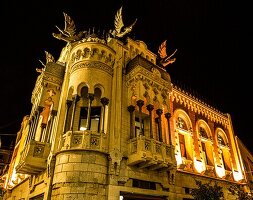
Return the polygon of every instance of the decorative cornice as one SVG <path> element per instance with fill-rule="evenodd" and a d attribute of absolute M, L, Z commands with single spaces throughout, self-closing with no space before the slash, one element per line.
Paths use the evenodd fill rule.
<path fill-rule="evenodd" d="M 43 81 L 51 82 L 58 85 L 61 85 L 63 81 L 63 79 L 55 77 L 51 75 L 44 75 L 43 77 Z"/>
<path fill-rule="evenodd" d="M 224 114 L 215 109 L 191 95 L 182 90 L 177 88 L 178 87 L 173 87 L 172 90 L 172 101 L 175 101 L 180 104 L 194 112 L 202 115 L 206 117 L 212 121 L 218 123 L 228 126 L 229 125 L 229 121 L 228 120 L 227 115 Z"/>
<path fill-rule="evenodd" d="M 137 66 L 126 75 L 126 80 L 127 86 L 130 86 L 132 82 L 135 82 L 140 80 L 147 83 L 148 85 L 156 88 L 159 90 L 162 90 L 163 88 L 163 87 L 171 89 L 171 83 L 162 79 L 161 78 L 161 74 L 157 74 L 158 71 L 156 70 L 150 71 L 146 69 L 141 66 Z"/>
<path fill-rule="evenodd" d="M 158 66 L 147 60 L 140 55 L 137 55 L 134 59 L 129 62 L 126 69 L 126 73 L 128 74 L 132 72 L 136 67 L 141 66 L 147 70 L 148 71 L 156 72 L 157 75 L 157 71 L 160 75 L 160 79 L 161 78 L 168 82 L 172 82 L 171 81 L 169 74 L 166 71 L 166 70 Z"/>
<path fill-rule="evenodd" d="M 45 70 L 45 74 L 48 74 L 54 76 L 58 78 L 63 79 L 65 71 L 65 66 L 57 63 L 48 63 L 46 66 Z"/>

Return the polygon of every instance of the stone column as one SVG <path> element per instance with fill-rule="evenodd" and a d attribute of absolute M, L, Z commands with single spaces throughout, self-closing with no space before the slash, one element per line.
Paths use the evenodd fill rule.
<path fill-rule="evenodd" d="M 50 139 L 52 128 L 56 114 L 57 114 L 57 111 L 56 110 L 52 110 L 51 113 L 51 118 L 50 122 L 47 127 L 46 135 L 45 136 L 45 142 L 48 143 L 50 142 Z"/>
<path fill-rule="evenodd" d="M 31 139 L 34 140 L 35 138 L 35 136 L 37 128 L 40 115 L 41 111 L 42 113 L 43 107 L 39 106 L 37 110 L 36 109 L 35 114 L 33 126 L 31 134 Z"/>
<path fill-rule="evenodd" d="M 47 126 L 47 124 L 43 123 L 41 123 L 40 128 L 41 128 L 41 132 L 39 140 L 41 142 L 45 142 L 43 141 L 42 141 L 43 137 L 46 133 L 45 134 L 45 130 Z"/>
<path fill-rule="evenodd" d="M 167 118 L 168 125 L 168 129 L 169 141 L 169 145 L 172 145 L 172 139 L 170 127 L 170 122 L 171 112 L 170 114 L 169 112 L 165 114 L 166 120 Z"/>
<path fill-rule="evenodd" d="M 135 136 L 136 138 L 135 127 L 135 123 L 134 125 L 135 121 L 135 116 L 134 112 L 135 110 L 135 106 L 131 105 L 127 107 L 127 108 L 130 113 L 130 139 L 134 138 Z"/>
<path fill-rule="evenodd" d="M 74 101 L 68 100 L 66 101 L 67 109 L 65 116 L 65 122 L 64 129 L 64 133 L 69 130 L 69 127 L 71 126 L 67 127 L 68 121 L 68 116 L 70 108 L 73 102 Z"/>
<path fill-rule="evenodd" d="M 157 121 L 158 125 L 158 129 L 159 141 L 163 142 L 162 133 L 161 118 L 161 114 L 162 116 L 163 110 L 162 109 L 158 109 L 157 108 L 156 113 L 158 116 Z"/>
<path fill-rule="evenodd" d="M 154 108 L 155 107 L 151 104 L 149 104 L 146 106 L 148 111 L 149 111 L 150 121 L 150 138 L 153 138 L 153 129 L 152 122 L 153 124 L 152 112 Z"/>
<path fill-rule="evenodd" d="M 103 107 L 103 111 L 101 117 L 102 121 L 101 119 L 101 132 L 104 133 L 105 126 L 104 122 L 105 124 L 105 113 L 106 107 L 109 103 L 109 99 L 105 97 L 104 97 L 102 98 L 101 98 L 100 102 L 102 103 Z"/>
<path fill-rule="evenodd" d="M 137 105 L 139 108 L 139 115 L 140 129 L 140 134 L 143 135 L 144 135 L 144 133 L 142 127 L 142 106 L 144 105 L 144 101 L 143 100 L 139 100 L 137 101 Z"/>
<path fill-rule="evenodd" d="M 73 96 L 73 103 L 72 101 L 73 106 L 72 113 L 71 117 L 70 130 L 73 131 L 74 121 L 76 106 L 77 102 L 80 100 L 80 96 L 76 94 L 76 95 Z"/>
<path fill-rule="evenodd" d="M 88 93 L 88 101 L 89 99 L 88 105 L 87 120 L 86 126 L 86 130 L 90 130 L 90 122 L 91 108 L 92 101 L 94 100 L 94 94 L 90 93 Z"/>
<path fill-rule="evenodd" d="M 29 120 L 29 129 L 28 134 L 26 140 L 26 144 L 25 142 L 26 146 L 31 139 L 32 133 L 32 132 L 34 124 L 35 116 L 32 116 Z"/>

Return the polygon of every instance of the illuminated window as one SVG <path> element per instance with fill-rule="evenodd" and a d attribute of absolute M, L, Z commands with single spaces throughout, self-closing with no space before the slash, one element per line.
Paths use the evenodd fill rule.
<path fill-rule="evenodd" d="M 144 120 L 142 119 L 140 123 L 140 119 L 137 117 L 135 117 L 135 134 L 138 135 L 143 134 L 140 132 L 144 130 Z"/>
<path fill-rule="evenodd" d="M 218 131 L 217 135 L 217 139 L 218 145 L 220 149 L 220 157 L 223 164 L 224 165 L 224 169 L 227 170 L 231 171 L 232 170 L 231 159 L 231 155 L 229 147 L 228 149 L 229 145 L 228 147 L 228 142 L 225 132 L 221 131 Z"/>
<path fill-rule="evenodd" d="M 187 127 L 185 121 L 180 117 L 178 117 L 176 123 L 177 128 L 181 128 L 182 129 L 187 130 Z"/>
<path fill-rule="evenodd" d="M 221 135 L 218 134 L 218 143 L 221 145 L 226 146 L 226 144 L 224 140 Z"/>
<path fill-rule="evenodd" d="M 101 112 L 101 107 L 99 106 L 95 106 L 97 107 L 91 107 L 90 121 L 89 128 L 90 126 L 90 130 L 97 131 L 99 131 L 100 122 Z M 88 107 L 81 107 L 80 115 L 79 130 L 86 130 L 87 128 L 87 121 L 88 111 Z"/>
<path fill-rule="evenodd" d="M 186 150 L 185 141 L 184 135 L 180 134 L 179 135 L 179 142 L 180 146 L 181 156 L 187 158 Z"/>
<path fill-rule="evenodd" d="M 210 156 L 207 152 L 206 144 L 203 142 L 201 142 L 202 146 L 202 148 L 203 158 L 207 166 L 208 165 L 212 165 L 211 158 L 211 153 Z"/>
<path fill-rule="evenodd" d="M 224 169 L 227 170 L 232 170 L 230 169 L 231 167 L 227 164 L 229 163 L 225 160 L 223 151 L 221 151 L 221 158 L 224 165 Z"/>
<path fill-rule="evenodd" d="M 199 127 L 199 133 L 201 137 L 208 139 L 208 136 L 205 129 L 203 127 Z"/>

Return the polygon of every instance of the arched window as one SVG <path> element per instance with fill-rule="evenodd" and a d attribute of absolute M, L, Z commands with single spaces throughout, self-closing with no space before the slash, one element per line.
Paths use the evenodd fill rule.
<path fill-rule="evenodd" d="M 203 127 L 199 127 L 199 133 L 200 137 L 202 137 L 206 139 L 208 139 L 208 136 L 206 131 Z"/>
<path fill-rule="evenodd" d="M 211 130 L 207 123 L 203 120 L 198 120 L 196 124 L 197 126 L 197 128 L 196 128 L 201 144 L 200 148 L 203 161 L 204 161 L 205 165 L 212 166 L 214 165 L 213 153 L 212 138 Z"/>
<path fill-rule="evenodd" d="M 219 145 L 227 146 L 226 145 L 226 144 L 224 140 L 220 134 L 218 134 L 218 137 L 217 135 Z"/>
<path fill-rule="evenodd" d="M 228 140 L 227 137 L 225 133 L 222 129 L 218 128 L 217 131 L 217 140 L 218 146 L 220 150 L 220 158 L 224 166 L 224 169 L 230 171 L 232 170 L 231 159 L 231 157 Z"/>
<path fill-rule="evenodd" d="M 83 101 L 81 106 L 80 109 L 80 113 L 79 130 L 83 130 L 82 131 L 86 130 L 90 130 L 99 132 L 100 131 L 101 111 L 101 106 L 100 101 L 102 92 L 101 92 L 100 88 L 95 88 L 94 91 L 94 95 L 89 93 L 88 91 L 88 87 L 86 86 L 84 86 L 81 90 L 81 97 Z"/>
<path fill-rule="evenodd" d="M 73 90 L 74 90 L 73 87 L 70 87 L 69 89 L 67 98 L 66 103 L 66 110 L 65 121 L 64 134 L 65 132 L 70 130 L 71 119 L 73 110 L 73 98 L 72 100 Z"/>
<path fill-rule="evenodd" d="M 80 113 L 79 130 L 83 131 L 86 130 L 87 130 L 87 122 L 88 106 L 88 88 L 89 87 L 85 86 L 81 88 L 81 97 L 82 103 L 80 104 L 82 104 L 80 109 Z"/>
<path fill-rule="evenodd" d="M 179 133 L 178 135 L 179 137 L 179 143 L 181 154 L 182 157 L 187 159 L 186 147 L 185 143 L 185 139 L 184 135 Z"/>
<path fill-rule="evenodd" d="M 182 164 L 180 163 L 187 165 L 193 161 L 193 153 L 194 149 L 192 145 L 193 145 L 192 131 L 192 126 L 191 121 L 189 117 L 185 111 L 181 109 L 176 109 L 173 115 L 174 120 L 174 124 L 176 135 L 175 133 L 177 145 L 176 149 L 178 150 L 176 151 L 181 153 L 179 154 L 177 154 L 176 158 L 179 164 Z M 188 166 L 190 167 L 185 167 L 190 170 L 191 166 L 190 168 L 191 165 Z"/>
<path fill-rule="evenodd" d="M 178 117 L 176 121 L 176 125 L 178 129 L 179 128 L 182 129 L 187 130 L 187 127 L 185 121 L 180 117 Z"/>
<path fill-rule="evenodd" d="M 102 93 L 101 89 L 99 88 L 95 88 L 94 91 L 94 100 L 93 105 L 98 106 L 100 105 L 100 101 Z"/>

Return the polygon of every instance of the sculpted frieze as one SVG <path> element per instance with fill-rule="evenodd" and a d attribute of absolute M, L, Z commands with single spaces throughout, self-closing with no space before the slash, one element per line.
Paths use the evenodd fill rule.
<path fill-rule="evenodd" d="M 142 79 L 153 84 L 156 83 L 160 85 L 169 89 L 171 88 L 171 83 L 162 79 L 159 70 L 158 70 L 154 68 L 153 67 L 152 72 L 147 70 L 140 66 L 134 68 L 131 72 L 126 75 L 126 81 L 128 82 L 134 78 L 137 79 Z"/>
<path fill-rule="evenodd" d="M 72 73 L 77 70 L 79 69 L 86 68 L 94 68 L 105 71 L 106 72 L 111 75 L 113 75 L 113 69 L 109 66 L 103 63 L 95 61 L 85 61 L 87 62 L 78 63 L 74 65 L 73 66 L 71 70 L 71 74 Z"/>
<path fill-rule="evenodd" d="M 43 81 L 46 81 L 54 83 L 58 85 L 61 85 L 63 81 L 64 80 L 51 76 L 44 76 L 43 79 Z"/>

